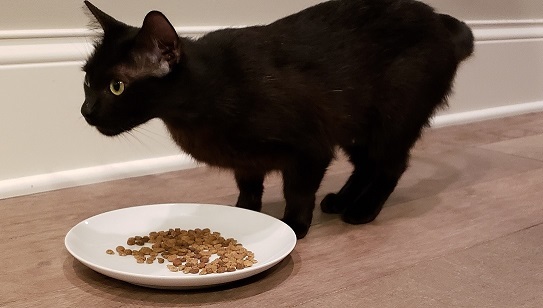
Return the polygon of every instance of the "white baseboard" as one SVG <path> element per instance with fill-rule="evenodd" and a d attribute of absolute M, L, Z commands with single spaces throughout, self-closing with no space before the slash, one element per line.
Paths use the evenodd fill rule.
<path fill-rule="evenodd" d="M 481 121 L 518 115 L 523 114 L 543 111 L 543 101 L 538 101 L 536 102 L 524 103 L 477 110 L 457 113 L 440 115 L 435 116 L 431 121 L 431 127 L 437 128 L 440 127 L 464 124 Z"/>
<path fill-rule="evenodd" d="M 32 194 L 42 192 L 103 182 L 140 176 L 194 168 L 197 164 L 188 155 L 177 155 L 125 162 L 57 172 L 37 175 L 0 181 L 0 199 Z"/>
<path fill-rule="evenodd" d="M 475 20 L 466 22 L 473 31 L 476 42 L 492 41 L 515 40 L 526 40 L 543 38 L 543 19 L 532 19 L 530 20 Z"/>

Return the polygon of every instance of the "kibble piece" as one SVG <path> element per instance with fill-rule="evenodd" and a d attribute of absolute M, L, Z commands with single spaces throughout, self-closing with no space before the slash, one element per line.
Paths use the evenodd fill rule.
<path fill-rule="evenodd" d="M 148 247 L 142 247 L 140 250 L 141 253 L 145 255 L 151 255 L 152 251 L 153 252 L 152 248 Z"/>
<path fill-rule="evenodd" d="M 174 266 L 178 266 L 182 264 L 182 263 L 181 259 L 177 258 L 175 259 L 174 259 L 172 263 Z"/>
<path fill-rule="evenodd" d="M 169 264 L 168 263 L 167 267 L 170 271 L 174 272 L 178 272 L 179 270 L 180 269 L 176 266 Z"/>
<path fill-rule="evenodd" d="M 107 249 L 106 252 L 107 254 L 112 255 L 116 253 L 112 250 L 110 249 Z"/>
<path fill-rule="evenodd" d="M 246 267 L 251 267 L 253 264 L 253 262 L 249 260 L 245 260 L 244 262 L 243 260 L 243 265 Z"/>

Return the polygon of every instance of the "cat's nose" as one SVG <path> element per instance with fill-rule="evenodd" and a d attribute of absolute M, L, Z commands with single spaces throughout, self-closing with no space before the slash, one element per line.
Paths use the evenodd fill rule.
<path fill-rule="evenodd" d="M 87 101 L 86 99 L 81 108 L 81 113 L 84 117 L 87 122 L 91 125 L 94 125 L 96 121 L 95 103 L 88 100 Z"/>

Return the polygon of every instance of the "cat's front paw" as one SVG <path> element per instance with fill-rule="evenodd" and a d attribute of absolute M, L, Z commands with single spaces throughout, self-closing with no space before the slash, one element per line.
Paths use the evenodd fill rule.
<path fill-rule="evenodd" d="M 307 234 L 309 230 L 310 224 L 302 223 L 298 221 L 292 221 L 288 219 L 283 218 L 282 221 L 286 223 L 288 226 L 292 228 L 296 235 L 297 239 L 301 239 L 305 237 Z"/>
<path fill-rule="evenodd" d="M 339 199 L 338 195 L 334 193 L 329 193 L 331 194 L 326 195 L 324 199 L 321 201 L 320 205 L 322 212 L 330 214 L 338 214 L 344 211 L 345 206 Z"/>

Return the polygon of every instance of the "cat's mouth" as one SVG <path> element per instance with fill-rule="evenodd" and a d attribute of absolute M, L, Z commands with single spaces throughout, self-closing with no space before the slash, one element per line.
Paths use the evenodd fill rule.
<path fill-rule="evenodd" d="M 116 136 L 124 132 L 125 132 L 125 130 L 117 128 L 109 128 L 96 126 L 96 129 L 102 134 L 109 137 Z"/>
<path fill-rule="evenodd" d="M 121 127 L 109 126 L 103 126 L 99 124 L 98 125 L 98 121 L 90 117 L 86 116 L 84 117 L 88 124 L 95 127 L 101 134 L 108 136 L 116 136 L 128 130 Z"/>

